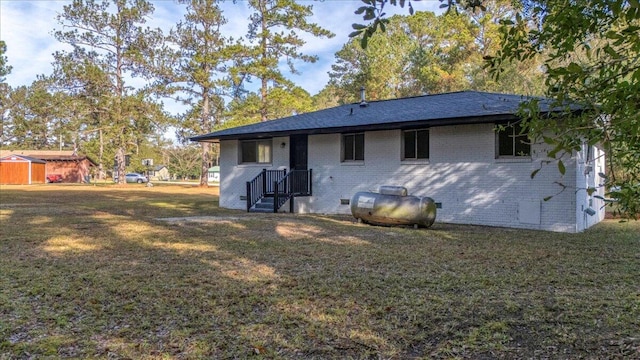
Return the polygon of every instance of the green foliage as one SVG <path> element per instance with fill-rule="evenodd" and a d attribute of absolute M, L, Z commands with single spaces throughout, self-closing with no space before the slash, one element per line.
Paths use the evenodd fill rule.
<path fill-rule="evenodd" d="M 426 92 L 440 93 L 466 89 L 472 86 L 472 80 L 470 76 L 471 70 L 481 67 L 481 60 L 476 55 L 480 49 L 475 40 L 479 33 L 478 28 L 466 14 L 448 13 L 438 16 L 424 16 L 428 13 L 419 12 L 407 19 L 407 25 L 417 46 L 410 55 L 411 69 L 413 76 Z"/>
<path fill-rule="evenodd" d="M 519 7 L 510 0 L 492 0 L 483 2 L 481 7 L 477 6 L 472 8 L 467 7 L 461 4 L 456 7 L 457 11 L 467 14 L 477 29 L 475 37 L 479 50 L 470 57 L 478 64 L 482 64 L 471 71 L 472 87 L 477 90 L 538 96 L 543 95 L 545 77 L 543 65 L 544 54 L 539 55 L 523 61 L 508 61 L 503 63 L 499 78 L 494 75 L 484 59 L 495 54 L 503 46 L 503 40 L 500 31 L 500 23 L 502 19 L 514 17 Z"/>
<path fill-rule="evenodd" d="M 501 79 L 494 79 L 486 68 L 483 58 L 499 49 L 500 36 L 498 23 L 500 18 L 514 13 L 515 9 L 510 2 L 503 0 L 490 0 L 483 9 L 465 9 L 436 16 L 433 12 L 417 12 L 411 16 L 394 16 L 385 20 L 385 35 L 368 38 L 366 48 L 354 37 L 336 54 L 337 60 L 330 73 L 331 83 L 346 101 L 356 101 L 359 87 L 364 85 L 369 99 L 380 99 L 473 89 L 487 91 L 501 91 L 540 95 L 543 79 L 539 57 L 534 57 L 526 64 L 521 65 L 514 63 L 505 69 L 505 76 Z"/>
<path fill-rule="evenodd" d="M 493 67 L 497 69 L 506 61 L 525 61 L 543 52 L 548 58 L 543 64 L 547 70 L 546 96 L 553 99 L 561 112 L 551 120 L 534 116 L 526 122 L 536 139 L 543 139 L 543 134 L 554 134 L 545 140 L 556 148 L 549 157 L 558 157 L 565 153 L 571 154 L 580 143 L 592 145 L 600 143 L 605 147 L 609 169 L 607 186 L 626 190 L 615 194 L 618 208 L 626 217 L 635 218 L 640 214 L 640 193 L 638 186 L 640 182 L 640 97 L 640 7 L 637 2 L 598 0 L 571 2 L 556 0 L 526 1 L 524 9 L 509 21 L 505 21 L 501 30 L 505 46 L 490 60 Z M 571 102 L 578 103 L 588 111 L 579 113 L 574 112 L 566 105 Z M 536 21 L 534 27 L 530 26 L 532 19 Z"/>
<path fill-rule="evenodd" d="M 202 152 L 200 146 L 196 145 L 186 145 L 188 146 L 176 147 L 170 147 L 165 149 L 169 162 L 167 166 L 171 174 L 181 179 L 186 179 L 200 177 L 201 171 L 200 167 L 202 162 Z"/>
<path fill-rule="evenodd" d="M 313 105 L 313 109 L 319 110 L 337 106 L 340 105 L 341 98 L 338 94 L 338 88 L 334 85 L 328 84 L 317 94 L 312 97 Z"/>
<path fill-rule="evenodd" d="M 51 91 L 51 79 L 41 77 L 28 86 L 21 86 L 11 90 L 6 96 L 6 100 L 3 105 L 6 115 L 3 120 L 1 143 L 3 147 L 21 149 L 51 149 L 68 148 L 72 146 L 74 139 L 70 129 L 69 119 L 65 115 L 69 110 L 69 99 L 65 94 Z"/>
<path fill-rule="evenodd" d="M 315 110 L 313 100 L 307 91 L 297 86 L 290 87 L 278 87 L 271 89 L 266 98 L 267 112 L 268 118 L 275 119 Z M 261 108 L 263 103 L 261 97 L 256 93 L 250 93 L 245 98 L 232 100 L 228 107 L 227 120 L 217 128 L 221 129 L 251 124 L 260 121 Z"/>
<path fill-rule="evenodd" d="M 247 39 L 250 43 L 244 50 L 244 60 L 238 62 L 234 71 L 243 79 L 249 81 L 254 77 L 260 80 L 259 96 L 261 101 L 259 111 L 260 121 L 267 121 L 276 109 L 271 108 L 270 104 L 289 101 L 285 99 L 277 100 L 273 98 L 281 95 L 286 96 L 285 92 L 280 91 L 270 94 L 275 88 L 294 88 L 293 84 L 287 80 L 279 69 L 278 64 L 281 59 L 286 59 L 290 72 L 296 75 L 295 61 L 300 61 L 313 63 L 319 59 L 315 56 L 301 53 L 300 49 L 305 43 L 299 32 L 305 32 L 315 37 L 334 37 L 333 33 L 307 20 L 313 14 L 311 5 L 301 5 L 293 0 L 249 0 L 248 5 L 256 11 L 251 15 Z"/>
<path fill-rule="evenodd" d="M 0 40 L 0 145 L 4 145 L 6 136 L 5 133 L 6 129 L 6 125 L 5 123 L 9 117 L 10 108 L 7 104 L 10 102 L 9 97 L 11 90 L 10 86 L 5 82 L 6 76 L 10 73 L 12 68 L 8 65 L 8 61 L 5 55 L 6 51 L 6 45 L 4 41 Z"/>
<path fill-rule="evenodd" d="M 211 132 L 222 120 L 225 104 L 222 96 L 228 93 L 232 83 L 227 73 L 228 63 L 238 56 L 242 47 L 232 45 L 233 39 L 223 37 L 220 31 L 221 26 L 227 22 L 215 1 L 186 0 L 181 2 L 187 4 L 187 12 L 184 18 L 171 33 L 168 38 L 169 43 L 173 44 L 175 49 L 169 56 L 176 60 L 168 62 L 174 66 L 161 72 L 162 78 L 160 85 L 166 87 L 162 90 L 172 94 L 177 94 L 177 98 L 189 106 L 188 111 L 181 115 L 177 136 L 184 142 L 190 136 Z M 210 143 L 201 143 L 200 186 L 208 186 L 208 169 L 211 165 L 212 155 Z"/>
<path fill-rule="evenodd" d="M 341 50 L 336 53 L 336 61 L 330 73 L 330 83 L 336 90 L 341 102 L 346 103 L 358 101 L 360 88 L 364 86 L 366 90 L 366 98 L 372 100 L 392 98 L 421 93 L 407 70 L 411 68 L 407 63 L 411 52 L 418 46 L 405 31 L 407 17 L 394 16 L 388 21 L 387 36 L 372 38 L 366 49 L 362 48 L 357 40 L 351 39 Z"/>
<path fill-rule="evenodd" d="M 6 44 L 4 41 L 0 40 L 0 83 L 4 83 L 6 75 L 7 75 L 11 72 L 12 68 L 12 67 L 8 65 L 8 61 L 6 55 L 5 57 L 6 49 Z"/>
<path fill-rule="evenodd" d="M 228 105 L 228 112 L 226 121 L 219 125 L 217 129 L 223 129 L 246 125 L 258 122 L 260 122 L 260 111 L 262 102 L 259 95 L 255 93 L 251 93 L 243 98 L 234 98 Z"/>
<path fill-rule="evenodd" d="M 124 83 L 131 77 L 150 78 L 153 74 L 149 68 L 155 64 L 149 62 L 155 58 L 154 52 L 162 40 L 161 31 L 142 27 L 146 20 L 153 12 L 154 8 L 150 3 L 144 0 L 76 1 L 64 7 L 64 11 L 56 17 L 61 25 L 71 30 L 60 30 L 53 32 L 57 40 L 74 46 L 74 50 L 69 53 L 60 53 L 56 55 L 62 75 L 61 80 L 64 85 L 80 84 L 82 91 L 90 95 L 101 94 L 104 98 L 83 103 L 91 117 L 99 120 L 99 127 L 87 130 L 99 130 L 107 137 L 114 148 L 119 173 L 125 173 L 124 156 L 136 146 L 141 137 L 149 134 L 154 124 L 160 124 L 167 119 L 161 111 L 155 111 L 156 107 L 148 94 L 140 89 L 136 90 Z M 125 184 L 124 176 L 119 176 L 119 183 Z M 157 115 L 152 120 L 148 115 Z M 90 69 L 85 73 L 80 69 Z"/>
<path fill-rule="evenodd" d="M 313 103 L 310 94 L 305 90 L 298 86 L 294 86 L 290 88 L 278 87 L 271 90 L 267 97 L 267 103 L 270 109 L 271 118 L 281 118 L 301 113 L 305 113 L 314 110 Z"/>
<path fill-rule="evenodd" d="M 360 43 L 362 48 L 366 48 L 369 41 L 377 31 L 385 32 L 389 21 L 385 16 L 384 8 L 388 4 L 394 6 L 399 6 L 403 8 L 407 5 L 409 14 L 413 16 L 414 12 L 411 0 L 361 0 L 364 5 L 358 8 L 354 13 L 358 15 L 362 15 L 364 20 L 370 22 L 366 25 L 356 23 L 352 24 L 353 32 L 348 35 L 352 38 L 360 36 Z M 474 11 L 479 10 L 485 12 L 488 10 L 487 1 L 479 0 L 437 0 L 441 3 L 440 8 L 446 8 L 448 14 L 452 10 L 457 11 L 467 9 Z M 416 1 L 422 0 L 412 0 Z"/>

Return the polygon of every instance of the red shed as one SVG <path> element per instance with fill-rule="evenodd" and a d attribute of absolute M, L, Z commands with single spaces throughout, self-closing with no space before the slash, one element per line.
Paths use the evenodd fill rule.
<path fill-rule="evenodd" d="M 32 150 L 16 150 L 11 152 L 13 154 L 18 154 L 45 161 L 46 163 L 46 175 L 51 182 L 81 183 L 87 181 L 91 174 L 91 168 L 96 166 L 95 162 L 85 155 L 78 154 L 73 151 Z M 0 151 L 0 156 L 4 155 L 4 151 Z"/>
<path fill-rule="evenodd" d="M 42 160 L 27 156 L 14 154 L 12 154 L 0 158 L 0 184 L 30 184 L 45 183 L 45 170 L 46 162 Z"/>

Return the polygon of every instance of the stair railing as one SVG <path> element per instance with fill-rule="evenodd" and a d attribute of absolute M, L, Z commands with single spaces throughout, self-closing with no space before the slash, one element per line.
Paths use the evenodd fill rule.
<path fill-rule="evenodd" d="M 269 170 L 263 169 L 260 173 L 250 181 L 246 182 L 246 192 L 247 212 L 261 199 L 266 196 L 274 194 L 274 186 L 273 184 L 279 181 L 286 176 L 286 169 L 280 170 Z"/>
<path fill-rule="evenodd" d="M 293 169 L 278 181 L 273 181 L 274 213 L 290 199 L 290 212 L 293 212 L 293 199 L 297 196 L 312 196 L 312 169 L 306 170 L 297 170 Z"/>

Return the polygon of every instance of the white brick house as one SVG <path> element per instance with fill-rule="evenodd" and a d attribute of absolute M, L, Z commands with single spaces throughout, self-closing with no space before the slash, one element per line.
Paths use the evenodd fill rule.
<path fill-rule="evenodd" d="M 324 110 L 207 134 L 192 139 L 198 141 L 215 141 L 220 143 L 220 206 L 233 209 L 247 209 L 247 183 L 264 170 L 313 169 L 310 180 L 312 188 L 311 196 L 294 197 L 293 212 L 305 213 L 350 214 L 349 199 L 358 191 L 376 190 L 380 185 L 404 185 L 412 195 L 432 197 L 438 206 L 436 222 L 485 225 L 569 232 L 581 232 L 604 218 L 601 188 L 589 196 L 586 188 L 599 186 L 599 174 L 605 171 L 603 151 L 596 147 L 586 147 L 563 160 L 567 169 L 563 177 L 554 164 L 541 167 L 541 162 L 548 160 L 544 144 L 523 144 L 517 130 L 512 125 L 519 119 L 514 115 L 523 98 L 519 96 L 467 91 L 358 104 L 350 104 Z M 496 131 L 497 124 L 507 125 L 504 131 Z M 530 173 L 540 168 L 538 174 L 532 179 Z"/>

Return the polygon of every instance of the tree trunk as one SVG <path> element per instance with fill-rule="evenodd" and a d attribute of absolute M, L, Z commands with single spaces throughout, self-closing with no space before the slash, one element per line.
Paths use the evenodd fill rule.
<path fill-rule="evenodd" d="M 210 162 L 210 144 L 206 142 L 202 142 L 202 155 L 201 166 L 200 187 L 208 187 L 208 170 Z M 202 126 L 205 132 L 210 131 L 208 116 L 209 116 L 209 89 L 205 87 L 203 90 L 203 104 L 201 122 L 202 122 Z"/>
<path fill-rule="evenodd" d="M 126 171 L 126 165 L 125 150 L 123 147 L 119 146 L 117 149 L 116 153 L 117 171 L 118 175 L 118 179 L 117 183 L 120 184 L 126 184 L 126 177 L 125 179 Z"/>
<path fill-rule="evenodd" d="M 200 187 L 208 187 L 208 172 L 210 161 L 210 152 L 211 144 L 207 142 L 201 142 L 202 150 L 202 155 L 201 170 Z"/>
<path fill-rule="evenodd" d="M 261 121 L 263 122 L 268 120 L 268 111 L 267 107 L 268 107 L 267 101 L 268 83 L 267 75 L 266 74 L 268 50 L 267 45 L 267 32 L 268 30 L 266 16 L 266 5 L 264 1 L 260 1 L 261 23 L 262 29 L 261 38 L 261 60 L 262 64 L 261 65 L 263 73 L 261 79 Z"/>
<path fill-rule="evenodd" d="M 116 110 L 115 112 L 116 116 L 115 123 L 123 128 L 121 132 L 117 134 L 116 139 L 117 152 L 116 153 L 118 178 L 118 184 L 125 185 L 126 181 L 125 174 L 126 176 L 126 143 L 127 125 L 124 124 L 123 117 L 123 102 L 125 93 L 122 69 L 123 63 L 123 46 L 120 32 L 121 26 L 122 6 L 121 2 L 117 2 L 117 7 L 118 25 L 119 29 L 116 35 L 115 45 L 116 77 Z"/>
<path fill-rule="evenodd" d="M 105 178 L 104 161 L 103 156 L 104 158 L 104 146 L 102 129 L 99 129 L 99 152 L 98 179 L 100 180 L 104 180 Z"/>

